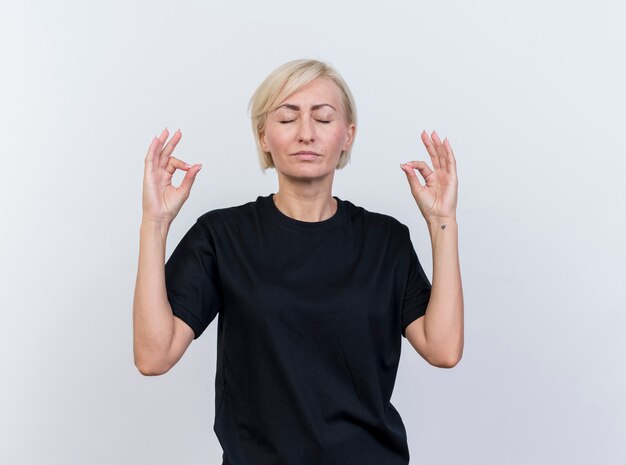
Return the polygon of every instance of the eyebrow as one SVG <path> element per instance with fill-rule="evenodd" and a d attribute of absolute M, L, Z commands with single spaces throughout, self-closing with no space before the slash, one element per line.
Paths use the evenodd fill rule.
<path fill-rule="evenodd" d="M 301 108 L 297 105 L 291 104 L 283 104 L 276 108 L 277 111 L 280 107 L 285 107 L 292 110 L 299 111 L 300 109 Z M 333 110 L 337 111 L 332 105 L 325 103 L 321 103 L 323 104 L 319 104 L 313 105 L 311 106 L 311 110 L 314 111 L 321 108 L 325 106 L 330 106 Z"/>

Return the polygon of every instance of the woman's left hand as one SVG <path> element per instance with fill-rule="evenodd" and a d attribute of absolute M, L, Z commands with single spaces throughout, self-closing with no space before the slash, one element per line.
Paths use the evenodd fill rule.
<path fill-rule="evenodd" d="M 434 171 L 423 161 L 411 161 L 400 165 L 407 177 L 414 198 L 422 214 L 427 222 L 438 219 L 451 219 L 456 220 L 456 214 L 458 183 L 456 168 L 456 161 L 451 147 L 447 138 L 442 142 L 434 130 L 431 139 L 424 130 L 421 135 L 422 140 L 430 156 Z M 425 180 L 425 186 L 418 178 L 414 170 L 417 169 Z"/>

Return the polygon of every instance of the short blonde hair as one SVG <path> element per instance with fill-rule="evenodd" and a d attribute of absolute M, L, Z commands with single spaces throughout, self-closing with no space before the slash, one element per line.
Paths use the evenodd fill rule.
<path fill-rule="evenodd" d="M 263 150 L 260 139 L 265 127 L 267 116 L 273 110 L 286 98 L 318 77 L 326 77 L 331 79 L 337 86 L 340 92 L 346 125 L 356 124 L 356 106 L 351 92 L 345 81 L 333 67 L 326 63 L 312 59 L 297 59 L 285 63 L 270 73 L 255 91 L 249 102 L 249 108 L 253 131 L 260 164 L 263 171 L 275 166 L 270 153 Z M 336 169 L 341 169 L 349 162 L 352 147 L 352 143 L 349 149 L 341 153 Z"/>

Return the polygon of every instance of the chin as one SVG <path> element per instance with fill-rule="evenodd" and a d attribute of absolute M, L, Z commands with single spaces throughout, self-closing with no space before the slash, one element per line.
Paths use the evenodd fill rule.
<path fill-rule="evenodd" d="M 335 170 L 326 168 L 318 167 L 303 167 L 299 168 L 289 167 L 291 168 L 285 171 L 280 171 L 286 176 L 292 178 L 307 179 L 311 179 L 322 178 L 327 176 L 331 174 Z"/>

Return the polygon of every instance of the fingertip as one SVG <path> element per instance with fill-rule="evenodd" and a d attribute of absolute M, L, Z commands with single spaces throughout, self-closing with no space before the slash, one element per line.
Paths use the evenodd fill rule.
<path fill-rule="evenodd" d="M 193 178 L 197 175 L 200 170 L 200 166 L 199 168 L 198 165 L 193 165 L 188 171 L 189 175 Z"/>

